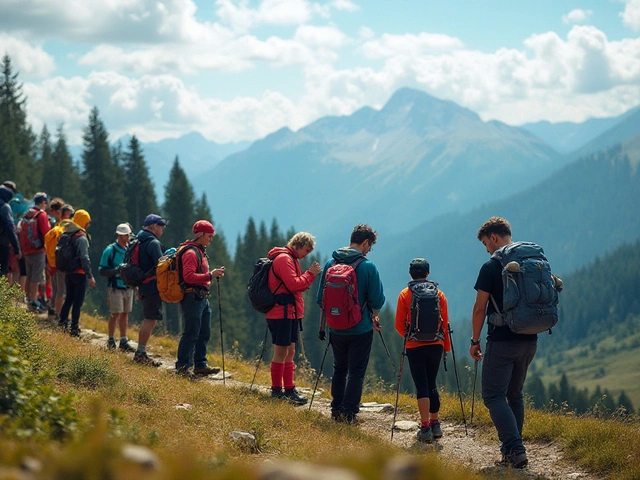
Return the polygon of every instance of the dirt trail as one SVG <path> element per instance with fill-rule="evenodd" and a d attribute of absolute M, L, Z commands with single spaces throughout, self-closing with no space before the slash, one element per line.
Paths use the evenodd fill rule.
<path fill-rule="evenodd" d="M 417 416 L 399 412 L 395 421 L 402 429 L 397 428 L 394 432 L 393 444 L 404 448 L 409 453 L 418 453 L 425 450 L 434 449 L 442 453 L 442 457 L 458 463 L 460 462 L 485 473 L 492 478 L 499 478 L 502 469 L 494 466 L 494 461 L 499 458 L 499 445 L 497 440 L 492 440 L 472 427 L 468 427 L 466 435 L 464 425 L 452 424 L 443 419 L 442 424 L 444 437 L 429 446 L 416 441 Z M 556 442 L 542 444 L 528 442 L 527 447 L 529 466 L 519 472 L 523 478 L 571 479 L 596 480 L 600 478 L 578 469 L 569 461 L 565 460 L 562 446 Z M 389 442 L 393 418 L 393 405 L 365 404 L 359 415 L 359 425 L 352 428 L 360 428 Z M 328 393 L 319 389 L 314 398 L 312 409 L 330 418 L 330 399 Z M 106 348 L 107 336 L 90 330 L 82 330 L 82 340 L 92 343 L 101 348 Z M 149 352 L 150 357 L 163 362 L 161 368 L 173 372 L 174 358 L 165 357 Z M 234 380 L 227 371 L 226 385 L 248 388 L 250 384 Z M 217 385 L 222 385 L 222 373 L 198 380 Z M 300 392 L 311 398 L 312 390 L 299 387 Z M 269 387 L 254 385 L 254 388 L 269 393 Z M 308 405 L 295 408 L 308 408 Z"/>

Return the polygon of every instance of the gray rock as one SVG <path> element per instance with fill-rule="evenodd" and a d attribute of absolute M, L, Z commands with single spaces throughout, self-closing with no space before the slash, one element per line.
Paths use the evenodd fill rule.
<path fill-rule="evenodd" d="M 131 462 L 137 464 L 146 469 L 153 470 L 157 470 L 160 466 L 159 460 L 155 453 L 149 449 L 145 447 L 137 445 L 128 444 L 123 446 L 122 451 L 122 457 Z"/>
<path fill-rule="evenodd" d="M 416 459 L 409 457 L 395 457 L 389 461 L 385 468 L 385 474 L 383 478 L 386 478 L 396 480 L 419 480 L 420 469 Z"/>
<path fill-rule="evenodd" d="M 396 421 L 394 429 L 396 430 L 403 431 L 407 431 L 416 430 L 419 426 L 417 422 L 413 421 Z"/>
<path fill-rule="evenodd" d="M 384 404 L 380 404 L 376 402 L 369 402 L 361 404 L 360 409 L 362 411 L 371 412 L 375 412 L 394 413 L 394 406 L 388 403 Z"/>
<path fill-rule="evenodd" d="M 258 480 L 360 480 L 361 477 L 357 473 L 341 468 L 323 465 L 322 467 L 313 464 L 297 462 L 280 461 L 276 463 L 263 463 L 258 472 Z"/>
<path fill-rule="evenodd" d="M 26 472 L 37 473 L 41 472 L 42 468 L 42 462 L 39 460 L 32 457 L 24 457 L 21 461 L 20 468 Z"/>
<path fill-rule="evenodd" d="M 253 434 L 247 432 L 235 431 L 231 431 L 228 436 L 232 443 L 237 446 L 240 450 L 251 453 L 258 453 L 260 450 L 256 438 Z"/>

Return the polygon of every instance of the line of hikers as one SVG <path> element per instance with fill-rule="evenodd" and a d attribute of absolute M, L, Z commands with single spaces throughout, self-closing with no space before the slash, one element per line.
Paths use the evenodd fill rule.
<path fill-rule="evenodd" d="M 275 247 L 258 261 L 248 285 L 248 296 L 255 309 L 265 314 L 274 350 L 270 365 L 271 396 L 301 406 L 309 401 L 296 390 L 294 358 L 304 315 L 303 293 L 320 277 L 316 300 L 322 312 L 318 339 L 331 345 L 334 361 L 331 388 L 331 416 L 335 421 L 357 425 L 364 380 L 375 332 L 380 330 L 379 313 L 386 300 L 377 266 L 366 257 L 377 241 L 377 234 L 369 225 L 357 224 L 351 233 L 349 245 L 335 250 L 323 268 L 316 261 L 303 273 L 299 261 L 315 250 L 315 238 L 307 232 L 295 233 L 284 247 Z M 477 292 L 473 309 L 470 353 L 476 362 L 483 359 L 479 338 L 486 319 L 488 328 L 482 375 L 482 395 L 501 440 L 502 465 L 523 469 L 528 462 L 522 439 L 524 416 L 523 386 L 529 365 L 535 354 L 538 334 L 556 325 L 558 294 L 563 282 L 552 274 L 542 248 L 530 242 L 512 242 L 509 221 L 493 216 L 479 228 L 477 235 L 491 257 L 481 268 L 474 288 Z M 108 349 L 116 349 L 115 328 L 120 327 L 120 351 L 131 352 L 126 333 L 135 290 L 142 304 L 144 317 L 133 359 L 139 363 L 158 367 L 160 363 L 147 356 L 146 345 L 158 320 L 162 320 L 162 301 L 180 302 L 185 326 L 179 343 L 175 371 L 181 375 L 207 375 L 219 372 L 219 368 L 207 366 L 206 352 L 211 333 L 211 308 L 207 297 L 213 280 L 225 275 L 225 266 L 210 269 L 205 251 L 216 231 L 208 220 L 199 220 L 192 226 L 193 238 L 163 253 L 160 239 L 168 222 L 159 215 L 149 213 L 136 236 L 128 223 L 118 224 L 115 233 L 117 240 L 104 249 L 99 266 L 100 274 L 108 278 L 110 311 Z M 44 193 L 35 194 L 33 205 L 15 227 L 7 223 L 7 205 L 15 192 L 14 182 L 5 182 L 0 188 L 0 266 L 3 275 L 15 268 L 9 256 L 25 266 L 29 307 L 38 312 L 43 306 L 37 294 L 46 283 L 45 269 L 51 282 L 55 304 L 52 308 L 60 326 L 67 328 L 69 313 L 72 309 L 70 333 L 79 337 L 78 321 L 87 283 L 95 285 L 89 259 L 89 239 L 86 232 L 91 220 L 89 213 L 54 200 L 48 206 L 56 224 L 52 229 L 45 211 L 49 199 Z M 442 356 L 452 348 L 446 295 L 429 279 L 430 265 L 425 258 L 415 258 L 409 265 L 410 282 L 397 299 L 395 329 L 404 339 L 403 358 L 407 357 L 415 388 L 421 423 L 416 435 L 419 442 L 430 443 L 444 435 L 439 420 L 440 400 L 436 381 Z"/>

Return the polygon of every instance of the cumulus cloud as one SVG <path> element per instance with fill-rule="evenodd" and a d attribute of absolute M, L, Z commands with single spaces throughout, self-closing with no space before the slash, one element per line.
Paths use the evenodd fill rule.
<path fill-rule="evenodd" d="M 51 74 L 55 68 L 55 62 L 52 56 L 46 53 L 43 49 L 41 45 L 32 45 L 20 38 L 0 32 L 0 55 L 8 54 L 11 58 L 14 71 L 19 73 L 24 76 L 30 76 L 45 77 Z"/>
<path fill-rule="evenodd" d="M 624 11 L 620 13 L 620 15 L 623 21 L 624 25 L 633 30 L 636 31 L 640 30 L 640 0 L 626 0 L 625 3 L 626 3 Z"/>
<path fill-rule="evenodd" d="M 378 59 L 404 55 L 412 57 L 427 55 L 462 48 L 463 44 L 459 39 L 447 35 L 426 33 L 414 34 L 394 35 L 385 33 L 380 38 L 367 41 L 363 44 L 362 49 L 365 56 L 372 59 Z"/>
<path fill-rule="evenodd" d="M 567 14 L 563 15 L 562 18 L 563 23 L 567 24 L 578 23 L 583 23 L 592 16 L 593 12 L 592 10 L 573 9 Z"/>

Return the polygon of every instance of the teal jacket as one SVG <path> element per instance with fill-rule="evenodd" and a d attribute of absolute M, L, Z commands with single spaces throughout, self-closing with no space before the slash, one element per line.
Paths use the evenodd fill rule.
<path fill-rule="evenodd" d="M 358 299 L 362 309 L 362 320 L 354 327 L 344 330 L 339 330 L 329 329 L 332 333 L 340 335 L 359 335 L 373 330 L 372 311 L 380 311 L 385 303 L 385 298 L 382 284 L 378 270 L 374 263 L 366 259 L 356 267 L 356 275 L 358 287 Z M 332 257 L 324 266 L 319 287 L 317 292 L 316 301 L 318 305 L 322 308 L 322 296 L 325 280 L 326 270 L 336 262 L 350 264 L 363 255 L 361 251 L 348 247 L 343 247 L 333 252 Z"/>
<path fill-rule="evenodd" d="M 99 271 L 116 269 L 124 260 L 125 250 L 115 242 L 108 245 L 104 250 L 102 254 L 99 266 Z M 109 278 L 108 284 L 110 288 L 125 289 L 127 288 L 119 275 L 115 275 Z"/>

